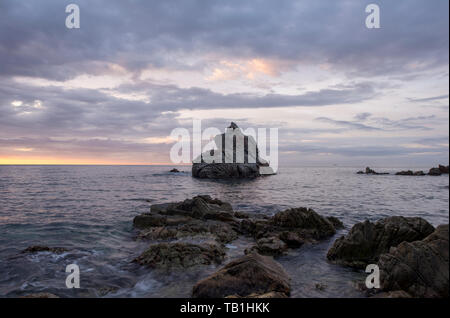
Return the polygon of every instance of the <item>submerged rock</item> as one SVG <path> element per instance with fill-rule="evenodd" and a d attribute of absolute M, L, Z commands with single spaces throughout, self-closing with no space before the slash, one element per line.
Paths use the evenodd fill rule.
<path fill-rule="evenodd" d="M 192 297 L 205 298 L 221 298 L 229 296 L 240 297 L 252 297 L 266 295 L 289 296 L 290 292 L 290 287 L 289 278 L 282 266 L 271 258 L 266 256 L 262 256 L 256 253 L 252 253 L 231 262 L 215 273 L 196 284 L 193 289 Z"/>
<path fill-rule="evenodd" d="M 192 176 L 198 178 L 218 179 L 237 178 L 254 178 L 263 175 L 269 175 L 275 173 L 269 165 L 269 163 L 260 157 L 258 148 L 256 142 L 252 136 L 244 135 L 242 131 L 233 121 L 225 133 L 215 136 L 214 141 L 216 148 L 203 153 L 198 157 L 193 160 L 192 172 Z"/>
<path fill-rule="evenodd" d="M 412 242 L 403 242 L 396 247 L 391 248 L 389 252 L 380 256 L 379 260 L 381 288 L 385 291 L 393 293 L 396 291 L 401 291 L 402 295 L 410 295 L 414 297 L 438 297 L 449 298 L 449 225 L 439 225 L 435 231 L 424 239 Z"/>
<path fill-rule="evenodd" d="M 60 254 L 68 251 L 68 249 L 61 247 L 51 247 L 35 245 L 36 246 L 31 246 L 22 251 L 22 253 L 28 253 L 45 252 L 49 252 L 57 254 Z"/>
<path fill-rule="evenodd" d="M 336 240 L 330 249 L 327 254 L 327 258 L 331 261 L 335 263 L 358 268 L 364 268 L 368 264 L 377 262 L 380 255 L 389 251 L 389 249 L 405 241 L 410 242 L 422 239 L 433 232 L 435 228 L 422 218 L 411 218 L 396 216 L 392 217 L 386 218 L 374 223 L 367 221 L 355 224 L 346 236 L 343 236 Z"/>
<path fill-rule="evenodd" d="M 151 245 L 147 250 L 133 261 L 139 264 L 155 268 L 171 269 L 176 268 L 185 268 L 197 265 L 209 265 L 214 263 L 219 264 L 224 260 L 225 253 L 222 247 L 217 244 L 204 244 L 200 245 L 187 243 L 161 243 L 159 244 Z"/>

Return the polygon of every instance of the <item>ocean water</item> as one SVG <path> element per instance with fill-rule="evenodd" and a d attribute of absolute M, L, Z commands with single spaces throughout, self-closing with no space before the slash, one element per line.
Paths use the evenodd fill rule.
<path fill-rule="evenodd" d="M 217 270 L 218 266 L 204 266 L 177 272 L 167 273 L 142 267 L 130 262 L 148 246 L 149 242 L 136 241 L 132 221 L 135 215 L 149 211 L 150 204 L 184 200 L 199 194 L 207 194 L 231 203 L 234 209 L 252 214 L 271 215 L 286 208 L 306 206 L 325 216 L 336 216 L 344 222 L 345 228 L 329 239 L 316 244 L 303 246 L 278 259 L 291 277 L 292 297 L 362 297 L 363 295 L 355 286 L 366 278 L 364 273 L 328 263 L 325 254 L 336 238 L 344 234 L 356 223 L 368 219 L 373 221 L 393 215 L 422 217 L 435 226 L 449 222 L 449 176 L 433 177 L 429 176 L 419 177 L 386 175 L 372 176 L 355 174 L 362 167 L 346 168 L 280 168 L 279 174 L 253 180 L 217 181 L 192 179 L 189 167 L 179 167 L 185 172 L 177 174 L 168 173 L 171 167 L 163 166 L 0 166 L 0 297 L 14 297 L 37 292 L 51 292 L 63 297 L 189 297 L 194 283 Z M 73 263 L 80 265 L 81 289 L 66 289 L 66 265 Z M 65 246 L 69 251 L 59 255 L 48 253 L 25 254 L 20 252 L 30 245 Z M 243 254 L 243 250 L 252 242 L 243 238 L 228 244 L 226 262 Z M 400 169 L 376 168 L 377 171 L 395 172 Z M 316 289 L 316 284 L 325 285 L 323 290 Z M 417 167 L 418 171 L 428 167 Z"/>

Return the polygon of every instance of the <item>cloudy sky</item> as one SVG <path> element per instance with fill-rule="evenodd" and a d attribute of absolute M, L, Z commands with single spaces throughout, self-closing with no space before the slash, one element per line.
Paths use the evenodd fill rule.
<path fill-rule="evenodd" d="M 116 0 L 72 1 L 80 6 L 81 29 L 67 29 L 65 8 L 71 1 L 53 0 L 28 1 L 20 0 L 0 0 L 0 164 L 42 163 L 49 164 L 148 164 L 169 163 L 169 151 L 174 141 L 167 137 L 177 127 L 192 128 L 192 119 L 202 119 L 203 128 L 211 126 L 223 129 L 232 119 L 244 128 L 279 128 L 279 165 L 429 166 L 449 162 L 449 0 L 348 1 L 194 0 L 160 1 Z M 371 2 L 380 6 L 381 29 L 367 29 L 365 8 Z"/>

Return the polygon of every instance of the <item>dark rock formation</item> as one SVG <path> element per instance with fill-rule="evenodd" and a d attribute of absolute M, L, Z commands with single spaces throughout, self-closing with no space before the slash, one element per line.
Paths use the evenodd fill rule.
<path fill-rule="evenodd" d="M 402 296 L 409 295 L 416 297 L 438 297 L 449 298 L 449 225 L 439 225 L 434 232 L 421 241 L 408 242 L 404 242 L 395 247 L 391 248 L 389 252 L 380 256 L 379 260 L 381 288 L 385 291 L 393 293 L 399 290 Z"/>
<path fill-rule="evenodd" d="M 217 272 L 197 283 L 193 289 L 193 297 L 204 298 L 221 298 L 229 296 L 240 297 L 252 296 L 252 297 L 272 294 L 280 297 L 285 295 L 287 297 L 290 293 L 290 285 L 288 276 L 282 267 L 270 257 L 260 255 L 256 253 L 252 253 L 231 262 Z"/>
<path fill-rule="evenodd" d="M 396 175 L 411 176 L 422 176 L 427 175 L 422 171 L 415 171 L 415 172 L 411 170 L 407 170 L 405 171 L 401 171 L 396 173 Z"/>
<path fill-rule="evenodd" d="M 200 178 L 216 179 L 239 178 L 254 178 L 260 176 L 258 164 L 254 163 L 241 164 L 233 163 L 194 163 L 192 169 L 192 173 L 193 177 Z"/>
<path fill-rule="evenodd" d="M 233 121 L 225 133 L 215 136 L 214 140 L 217 148 L 216 150 L 213 149 L 202 154 L 197 158 L 194 159 L 192 169 L 192 176 L 198 178 L 218 179 L 237 178 L 254 178 L 263 175 L 274 174 L 274 171 L 270 168 L 269 163 L 259 156 L 259 151 L 256 142 L 252 136 L 244 135 L 239 127 Z M 237 151 L 239 142 L 242 147 L 243 160 L 238 159 Z M 230 149 L 230 154 L 225 150 L 228 146 Z"/>
<path fill-rule="evenodd" d="M 288 245 L 277 237 L 275 236 L 273 237 L 262 238 L 258 240 L 257 240 L 256 244 L 257 245 L 252 247 L 252 248 L 245 251 L 246 254 L 253 253 L 251 252 L 256 252 L 262 255 L 277 256 L 281 255 L 287 251 Z"/>
<path fill-rule="evenodd" d="M 428 173 L 428 175 L 433 176 L 440 176 L 442 173 L 440 169 L 438 168 L 431 168 Z"/>
<path fill-rule="evenodd" d="M 174 168 L 169 171 L 172 173 L 179 173 L 180 171 L 178 169 Z"/>
<path fill-rule="evenodd" d="M 335 229 L 339 229 L 344 228 L 344 226 L 343 222 L 336 217 L 332 216 L 328 216 L 330 217 L 327 217 L 327 220 L 331 222 L 335 228 Z"/>
<path fill-rule="evenodd" d="M 439 165 L 436 169 L 436 167 L 430 169 L 428 174 L 432 176 L 439 176 L 443 174 L 448 174 L 449 172 L 449 166 L 447 166 Z"/>
<path fill-rule="evenodd" d="M 299 208 L 289 209 L 279 212 L 271 218 L 267 219 L 245 219 L 240 222 L 240 232 L 253 237 L 256 241 L 256 245 L 246 251 L 256 251 L 263 255 L 278 256 L 282 254 L 289 248 L 297 248 L 301 246 L 306 242 L 314 242 L 325 238 L 335 234 L 336 232 L 333 222 L 339 226 L 343 225 L 337 218 L 331 218 L 332 222 L 327 218 L 321 216 L 311 209 Z"/>
<path fill-rule="evenodd" d="M 389 173 L 384 172 L 378 173 L 380 172 L 377 172 L 369 167 L 366 167 L 365 171 L 358 171 L 357 174 L 361 174 L 376 175 L 388 175 Z"/>
<path fill-rule="evenodd" d="M 309 233 L 306 235 L 317 239 L 321 239 L 335 234 L 336 230 L 332 222 L 328 219 L 321 216 L 311 209 L 301 207 L 301 208 L 290 209 L 279 212 L 273 217 L 271 221 L 273 225 L 286 229 L 299 230 L 304 234 Z"/>
<path fill-rule="evenodd" d="M 187 243 L 160 243 L 155 245 L 151 245 L 147 250 L 134 260 L 134 262 L 151 267 L 164 268 L 162 269 L 185 268 L 197 265 L 207 265 L 215 263 L 219 264 L 224 260 L 225 253 L 222 247 L 217 244 L 205 244 L 199 245 Z"/>
<path fill-rule="evenodd" d="M 449 166 L 447 166 L 439 165 L 438 167 L 441 172 L 441 173 L 445 174 L 449 174 Z"/>
<path fill-rule="evenodd" d="M 193 198 L 185 200 L 181 202 L 165 204 L 156 204 L 151 206 L 151 212 L 142 214 L 135 217 L 133 221 L 135 227 L 141 230 L 139 238 L 145 238 L 155 240 L 159 240 L 176 239 L 184 237 L 193 237 L 200 236 L 213 238 L 222 243 L 227 243 L 237 238 L 237 233 L 234 229 L 239 227 L 239 220 L 234 216 L 234 212 L 230 204 L 221 201 L 217 199 L 213 199 L 209 196 L 197 196 Z"/>
<path fill-rule="evenodd" d="M 433 232 L 435 228 L 422 218 L 409 218 L 397 216 L 386 218 L 374 223 L 367 221 L 354 225 L 347 235 L 338 238 L 328 252 L 327 257 L 331 262 L 358 268 L 364 268 L 368 264 L 377 262 L 380 255 L 389 251 L 390 248 L 396 246 L 402 242 L 410 242 L 422 239 Z"/>
<path fill-rule="evenodd" d="M 61 247 L 53 247 L 41 246 L 37 245 L 35 246 L 31 246 L 22 251 L 22 253 L 28 253 L 45 252 L 49 252 L 57 254 L 60 254 L 68 251 L 68 249 Z"/>
<path fill-rule="evenodd" d="M 262 255 L 279 256 L 287 252 L 288 248 L 298 248 L 306 242 L 313 242 L 335 234 L 335 226 L 342 226 L 342 222 L 333 217 L 326 218 L 321 216 L 311 209 L 303 208 L 290 209 L 279 212 L 272 217 L 263 216 L 259 218 L 254 218 L 244 213 L 234 212 L 230 204 L 208 196 L 202 195 L 181 202 L 151 205 L 150 213 L 140 214 L 134 218 L 133 224 L 139 231 L 137 238 L 141 240 L 146 239 L 159 242 L 164 244 L 152 245 L 144 254 L 137 258 L 136 262 L 156 267 L 166 267 L 171 263 L 196 264 L 193 259 L 199 254 L 198 261 L 202 264 L 210 264 L 212 255 L 207 253 L 217 254 L 216 250 L 211 251 L 211 240 L 224 251 L 225 245 L 243 235 L 255 239 L 255 245 L 246 249 L 245 253 L 252 253 L 256 252 Z M 181 243 L 187 254 L 180 254 L 181 245 L 175 245 Z M 168 245 L 167 241 L 177 241 L 172 245 Z M 174 256 L 167 250 L 173 250 Z M 196 244 L 191 244 L 194 237 Z"/>

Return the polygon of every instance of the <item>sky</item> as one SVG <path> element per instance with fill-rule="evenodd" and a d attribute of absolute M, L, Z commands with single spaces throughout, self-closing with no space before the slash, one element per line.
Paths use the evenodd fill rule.
<path fill-rule="evenodd" d="M 201 119 L 203 128 L 216 127 L 222 130 L 233 121 L 243 128 L 278 128 L 279 166 L 308 166 L 333 165 L 354 166 L 431 167 L 449 161 L 449 0 L 349 1 L 194 0 L 162 1 L 115 0 L 77 1 L 45 0 L 36 1 L 0 0 L 0 164 L 170 164 L 169 152 L 175 141 L 169 137 L 173 129 L 182 127 L 192 131 L 193 119 Z M 67 14 L 64 9 L 71 2 L 80 7 L 80 29 L 68 29 L 65 25 Z M 367 29 L 365 8 L 372 2 L 380 7 L 380 29 Z"/>

